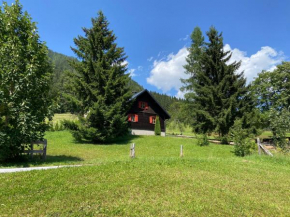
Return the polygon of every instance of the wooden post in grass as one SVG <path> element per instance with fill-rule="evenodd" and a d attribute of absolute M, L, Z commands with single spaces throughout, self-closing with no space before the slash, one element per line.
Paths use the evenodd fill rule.
<path fill-rule="evenodd" d="M 135 158 L 135 144 L 133 143 L 130 148 L 130 156 L 131 158 Z"/>
<path fill-rule="evenodd" d="M 181 145 L 180 150 L 180 157 L 183 157 L 183 145 Z"/>
<path fill-rule="evenodd" d="M 260 156 L 261 154 L 261 149 L 260 144 L 260 140 L 261 139 L 257 138 L 258 152 Z"/>

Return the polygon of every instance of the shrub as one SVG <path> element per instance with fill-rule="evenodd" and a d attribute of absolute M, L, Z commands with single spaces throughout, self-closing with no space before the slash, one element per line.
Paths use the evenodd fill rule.
<path fill-rule="evenodd" d="M 62 124 L 64 129 L 73 131 L 77 131 L 79 128 L 78 123 L 77 125 L 77 121 L 67 120 L 62 120 Z"/>
<path fill-rule="evenodd" d="M 161 135 L 161 127 L 160 123 L 159 116 L 157 116 L 156 119 L 154 131 L 155 131 L 155 135 Z"/>
<path fill-rule="evenodd" d="M 255 148 L 256 144 L 253 142 L 248 138 L 244 139 L 235 139 L 234 141 L 235 145 L 234 147 L 234 151 L 233 151 L 236 156 L 245 157 L 243 156 L 250 155 Z"/>
<path fill-rule="evenodd" d="M 227 136 L 223 136 L 225 137 L 221 137 L 221 144 L 229 144 L 229 141 Z"/>
<path fill-rule="evenodd" d="M 57 121 L 56 124 L 54 126 L 54 131 L 59 131 L 59 123 Z"/>
<path fill-rule="evenodd" d="M 242 122 L 240 119 L 235 121 L 234 125 L 231 129 L 230 133 L 231 133 L 234 144 L 234 149 L 233 153 L 237 156 L 243 157 L 247 155 L 250 155 L 255 147 L 255 143 L 251 141 L 251 135 L 247 129 L 243 129 L 242 126 Z"/>
<path fill-rule="evenodd" d="M 209 144 L 208 138 L 206 134 L 203 134 L 201 138 L 197 137 L 198 141 L 198 145 L 201 146 L 208 146 Z"/>

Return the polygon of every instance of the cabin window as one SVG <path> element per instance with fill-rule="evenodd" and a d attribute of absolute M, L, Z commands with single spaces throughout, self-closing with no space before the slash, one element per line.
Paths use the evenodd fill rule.
<path fill-rule="evenodd" d="M 146 109 L 147 111 L 148 107 L 148 103 L 147 102 L 139 101 L 138 107 L 142 109 Z"/>
<path fill-rule="evenodd" d="M 151 124 L 155 124 L 156 122 L 156 116 L 150 116 L 149 121 Z"/>
<path fill-rule="evenodd" d="M 128 117 L 128 121 L 133 122 L 138 122 L 138 115 L 136 114 L 129 114 Z"/>

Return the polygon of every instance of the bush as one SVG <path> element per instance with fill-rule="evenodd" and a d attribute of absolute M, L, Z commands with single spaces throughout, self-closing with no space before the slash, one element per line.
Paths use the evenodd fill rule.
<path fill-rule="evenodd" d="M 229 144 L 229 142 L 228 137 L 224 136 L 225 137 L 221 137 L 221 144 Z"/>
<path fill-rule="evenodd" d="M 198 145 L 201 146 L 208 146 L 209 144 L 208 138 L 206 134 L 203 134 L 201 138 L 197 137 L 198 141 Z"/>
<path fill-rule="evenodd" d="M 161 127 L 160 123 L 159 116 L 157 116 L 156 119 L 154 131 L 155 131 L 155 135 L 161 135 Z"/>
<path fill-rule="evenodd" d="M 240 120 L 236 120 L 230 132 L 231 133 L 234 144 L 234 149 L 233 153 L 237 156 L 243 157 L 247 155 L 250 155 L 255 148 L 255 143 L 251 141 L 251 135 L 247 129 L 243 129 L 242 126 L 242 121 Z"/>
<path fill-rule="evenodd" d="M 236 156 L 245 157 L 243 156 L 250 155 L 255 148 L 256 144 L 253 142 L 248 138 L 244 139 L 240 139 L 234 140 L 235 145 L 234 147 L 234 151 L 233 151 Z"/>
<path fill-rule="evenodd" d="M 79 128 L 77 121 L 67 120 L 62 120 L 62 124 L 64 129 L 73 131 L 77 131 Z"/>
<path fill-rule="evenodd" d="M 54 131 L 59 131 L 59 123 L 57 121 L 56 124 L 54 126 Z"/>

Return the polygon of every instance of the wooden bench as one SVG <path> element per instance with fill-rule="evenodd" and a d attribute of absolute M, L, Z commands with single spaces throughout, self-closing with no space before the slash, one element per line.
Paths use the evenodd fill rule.
<path fill-rule="evenodd" d="M 47 143 L 47 142 L 46 138 L 44 141 L 35 141 L 31 142 L 30 146 L 30 150 L 24 150 L 23 153 L 27 153 L 31 158 L 33 158 L 33 154 L 42 154 L 42 159 L 45 160 L 46 160 Z M 40 149 L 36 150 L 34 147 L 34 145 L 38 145 L 38 146 L 42 145 L 42 149 L 38 150 Z"/>

